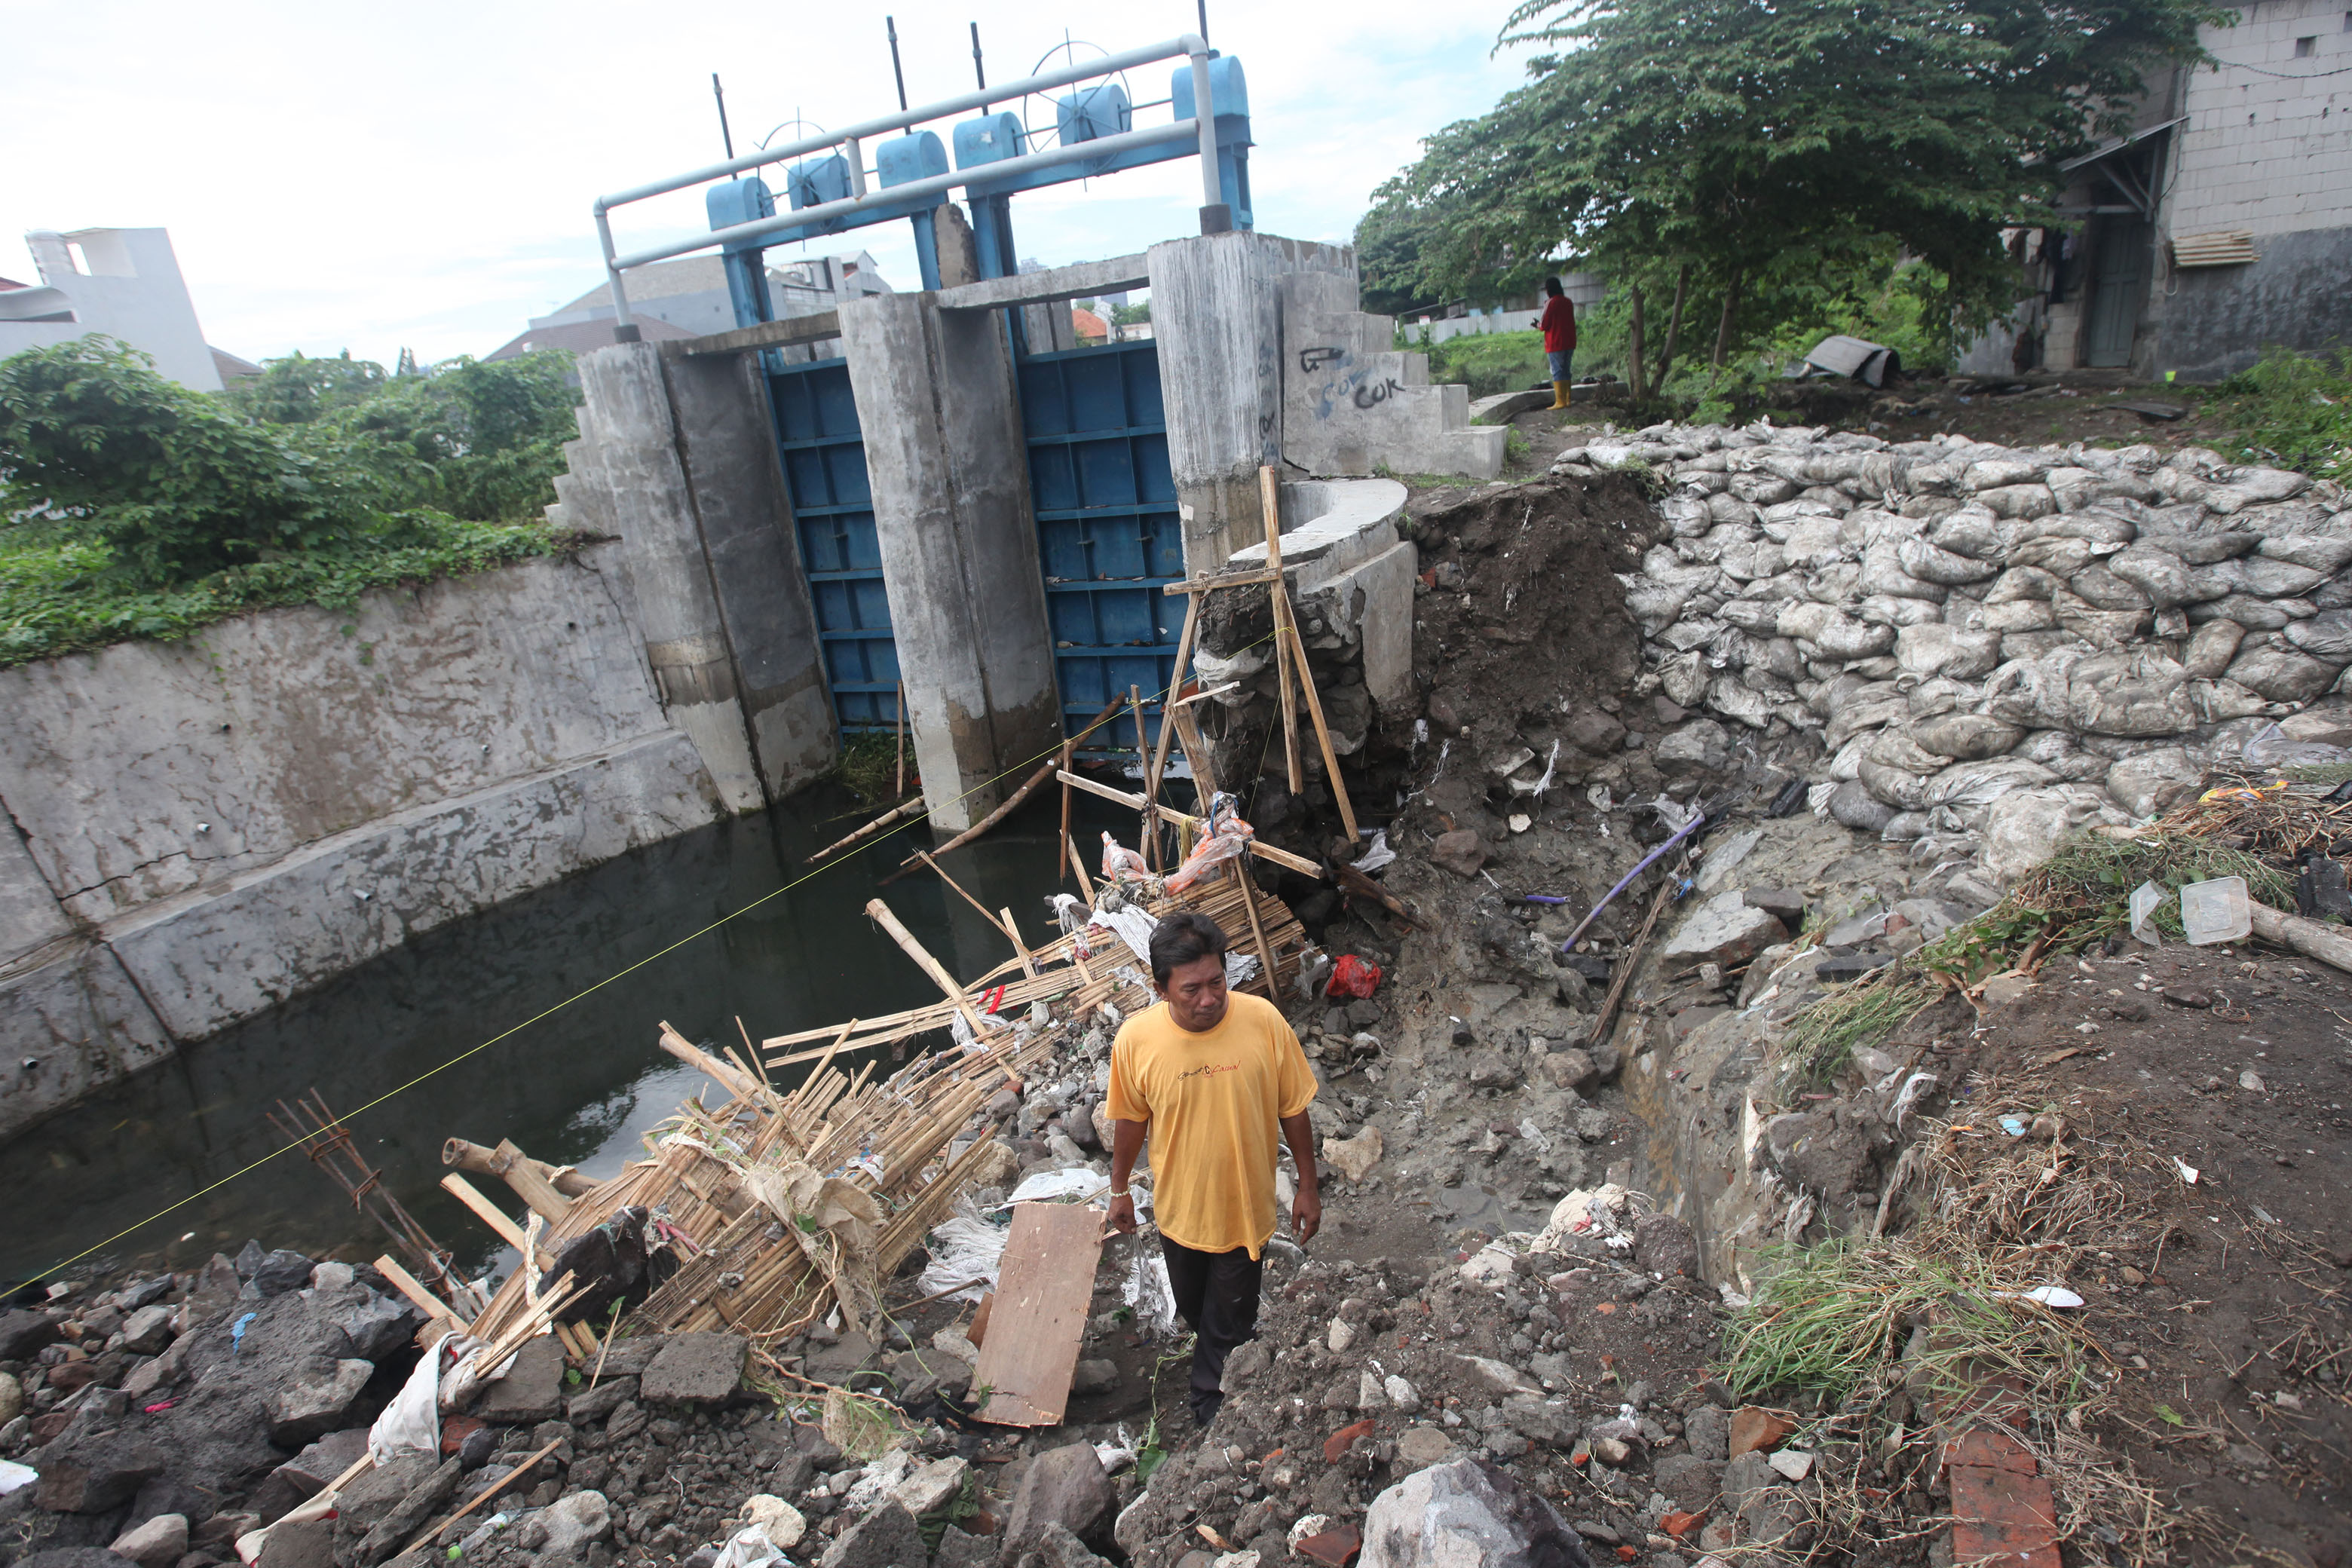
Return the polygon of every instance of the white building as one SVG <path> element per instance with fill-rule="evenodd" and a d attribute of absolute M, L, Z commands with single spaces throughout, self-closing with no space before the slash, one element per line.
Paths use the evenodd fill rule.
<path fill-rule="evenodd" d="M 630 269 L 626 276 L 631 312 L 648 342 L 732 331 L 738 324 L 720 258 L 714 255 L 673 259 Z M 766 268 L 771 302 L 777 319 L 789 319 L 831 310 L 851 299 L 890 290 L 869 253 L 804 257 Z M 554 311 L 530 320 L 526 330 L 486 357 L 494 361 L 537 350 L 562 348 L 578 353 L 610 345 L 614 314 L 608 286 L 601 284 Z"/>
<path fill-rule="evenodd" d="M 223 358 L 234 366 L 244 363 L 217 353 L 206 344 L 166 230 L 160 228 L 95 228 L 66 233 L 33 231 L 26 238 L 40 279 L 38 286 L 0 284 L 0 359 L 29 348 L 69 342 L 94 333 L 113 337 L 152 356 L 159 374 L 198 391 L 221 391 Z"/>

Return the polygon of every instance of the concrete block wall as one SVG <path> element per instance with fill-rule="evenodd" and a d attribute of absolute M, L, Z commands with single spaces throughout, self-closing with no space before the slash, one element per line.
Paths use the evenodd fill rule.
<path fill-rule="evenodd" d="M 1312 476 L 1369 476 L 1381 468 L 1398 473 L 1458 474 L 1490 480 L 1501 472 L 1507 430 L 1471 425 L 1467 387 L 1429 384 L 1426 354 L 1394 350 L 1395 319 L 1360 311 L 1358 280 L 1350 274 L 1296 273 L 1283 279 L 1283 458 Z"/>
<path fill-rule="evenodd" d="M 0 801 L 9 818 L 0 840 L 0 1135 L 18 1129 L 194 1040 L 274 1005 L 432 928 L 717 818 L 722 799 L 691 743 L 665 716 L 612 546 L 404 590 L 376 590 L 352 609 L 289 608 L 238 618 L 173 643 L 131 643 L 0 670 Z"/>

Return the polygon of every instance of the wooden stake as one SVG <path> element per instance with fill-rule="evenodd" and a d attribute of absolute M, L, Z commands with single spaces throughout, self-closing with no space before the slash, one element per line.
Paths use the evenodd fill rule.
<path fill-rule="evenodd" d="M 518 1480 L 549 1455 L 565 1439 L 557 1438 L 529 1457 L 506 1475 L 488 1486 L 478 1496 L 447 1518 L 429 1527 L 408 1544 L 404 1554 L 415 1552 L 427 1542 L 461 1520 Z"/>
<path fill-rule="evenodd" d="M 758 1105 L 770 1099 L 760 1081 L 747 1073 L 703 1051 L 689 1042 L 672 1026 L 664 1021 L 659 1024 L 661 1047 L 682 1062 L 701 1071 L 717 1081 L 731 1094 Z"/>
<path fill-rule="evenodd" d="M 1056 884 L 1068 878 L 1073 868 L 1071 836 L 1073 803 L 1070 787 L 1065 782 L 1061 790 L 1060 834 L 1056 839 Z M 1058 762 L 1057 776 L 1066 776 L 1075 763 L 1075 742 L 1066 740 L 1061 747 Z"/>
<path fill-rule="evenodd" d="M 1002 910 L 1002 923 L 1008 936 L 1012 941 L 1025 974 L 1032 979 L 1039 978 L 1039 971 L 1030 951 L 1021 937 L 1011 910 L 1007 907 Z"/>
<path fill-rule="evenodd" d="M 1251 846 L 1251 853 L 1318 879 L 1325 877 L 1325 869 L 1318 862 L 1255 841 Z M 1145 803 L 1140 795 L 1118 790 L 1075 773 L 1064 773 L 1065 783 L 1134 810 L 1143 810 Z M 1203 826 L 1203 819 L 1160 804 L 1152 808 L 1162 820 L 1181 826 Z"/>
<path fill-rule="evenodd" d="M 1265 994 L 1271 1000 L 1276 998 L 1276 970 L 1273 951 L 1265 936 L 1255 905 L 1255 889 L 1247 868 L 1249 852 L 1245 850 L 1243 856 L 1227 863 L 1228 868 L 1235 879 L 1254 942 L 1261 960 L 1263 982 Z"/>
<path fill-rule="evenodd" d="M 1348 792 L 1339 774 L 1337 758 L 1307 662 L 1303 642 L 1299 637 L 1284 586 L 1278 583 L 1270 590 L 1278 606 L 1279 635 L 1286 638 L 1293 653 L 1293 664 L 1319 745 L 1328 784 L 1339 809 L 1348 838 L 1351 844 L 1358 840 L 1358 826 Z"/>
<path fill-rule="evenodd" d="M 1090 907 L 1094 901 L 1094 893 L 1091 882 L 1084 868 L 1083 859 L 1074 837 L 1066 829 L 1064 837 L 1065 844 L 1069 855 L 1069 864 L 1081 889 L 1081 895 Z M 1087 783 L 1065 769 L 1061 774 L 1066 791 L 1071 782 Z"/>
<path fill-rule="evenodd" d="M 1195 710 L 1187 703 L 1181 703 L 1174 710 L 1171 716 L 1194 779 L 1195 790 L 1205 811 L 1218 786 L 1209 753 L 1198 729 Z"/>
<path fill-rule="evenodd" d="M 1130 683 L 1129 700 L 1136 735 L 1139 765 L 1144 775 L 1143 805 L 1139 823 L 1139 832 L 1148 871 L 1158 874 L 1157 843 L 1159 823 L 1150 807 L 1156 799 L 1156 782 L 1151 772 L 1151 757 L 1138 686 Z"/>
<path fill-rule="evenodd" d="M 429 1316 L 443 1321 L 458 1331 L 465 1331 L 467 1325 L 450 1306 L 430 1292 L 388 1254 L 375 1260 L 375 1267 L 401 1293 Z"/>
<path fill-rule="evenodd" d="M 1277 666 L 1287 784 L 1294 796 L 1303 792 L 1303 777 L 1297 744 L 1296 695 L 1291 683 L 1291 641 L 1284 636 L 1287 624 L 1287 597 L 1278 590 L 1282 567 L 1276 469 L 1270 464 L 1260 468 L 1262 510 L 1264 514 L 1268 571 L 1275 575 L 1276 589 L 1271 595 L 1275 623 Z"/>
<path fill-rule="evenodd" d="M 1189 600 L 1177 649 L 1172 678 L 1160 697 L 1161 730 L 1147 777 L 1147 799 L 1156 801 L 1159 783 L 1164 775 L 1172 736 L 1171 714 L 1187 680 L 1187 670 L 1197 632 L 1198 597 Z"/>
<path fill-rule="evenodd" d="M 896 784 L 894 794 L 903 796 L 905 793 L 905 745 L 906 732 L 904 705 L 904 684 L 901 680 L 897 686 L 896 698 L 896 714 L 894 725 L 897 738 Z"/>
<path fill-rule="evenodd" d="M 1253 585 L 1281 580 L 1279 572 L 1264 570 L 1201 579 L 1191 579 L 1164 585 L 1163 594 L 1170 596 L 1194 595 L 1226 588 Z"/>
<path fill-rule="evenodd" d="M 1016 931 L 1006 923 L 1001 924 L 997 916 L 992 913 L 975 898 L 961 887 L 928 852 L 918 851 L 918 858 L 939 875 L 942 881 L 979 912 L 992 926 L 1000 928 L 1013 946 L 1016 955 L 1034 976 L 1034 968 Z"/>
<path fill-rule="evenodd" d="M 860 841 L 901 818 L 921 814 L 924 803 L 919 795 L 899 805 L 846 837 L 808 857 L 804 864 L 820 860 Z"/>
<path fill-rule="evenodd" d="M 527 1234 L 461 1175 L 453 1173 L 444 1177 L 440 1185 L 457 1197 L 501 1239 L 520 1252 L 527 1247 Z M 555 1263 L 555 1257 L 542 1247 L 538 1249 L 538 1266 L 542 1269 L 552 1268 Z"/>

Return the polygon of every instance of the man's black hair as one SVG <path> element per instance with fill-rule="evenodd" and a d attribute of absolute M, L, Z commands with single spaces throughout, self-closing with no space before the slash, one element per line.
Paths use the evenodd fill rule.
<path fill-rule="evenodd" d="M 1565 292 L 1560 279 L 1555 275 L 1546 278 L 1544 287 L 1549 296 L 1560 296 Z"/>
<path fill-rule="evenodd" d="M 1223 957 L 1230 945 L 1224 933 L 1213 920 L 1196 911 L 1181 910 L 1158 921 L 1150 942 L 1150 963 L 1155 983 L 1165 987 L 1173 969 L 1205 957 Z"/>

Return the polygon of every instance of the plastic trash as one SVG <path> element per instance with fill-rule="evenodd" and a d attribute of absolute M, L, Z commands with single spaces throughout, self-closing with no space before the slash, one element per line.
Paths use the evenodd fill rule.
<path fill-rule="evenodd" d="M 1184 892 L 1211 870 L 1239 855 L 1255 836 L 1255 828 L 1239 816 L 1237 797 L 1227 792 L 1218 792 L 1212 796 L 1206 829 L 1179 869 L 1167 878 L 1163 886 L 1170 894 Z"/>
<path fill-rule="evenodd" d="M 1396 858 L 1396 852 L 1388 841 L 1386 827 L 1364 830 L 1370 840 L 1354 864 L 1356 869 L 1369 875 L 1384 868 Z"/>
<path fill-rule="evenodd" d="M 1337 960 L 1325 988 L 1326 997 L 1343 999 L 1368 999 L 1374 995 L 1381 980 L 1383 972 L 1380 966 L 1369 963 L 1353 954 L 1346 954 Z"/>
<path fill-rule="evenodd" d="M 2252 933 L 2247 885 L 2242 878 L 2232 876 L 2184 885 L 2180 889 L 2181 919 L 2187 941 L 2193 945 L 2204 945 L 2242 940 Z"/>
<path fill-rule="evenodd" d="M 1022 1181 L 998 1207 L 1003 1208 L 1027 1202 L 1087 1201 L 1108 1189 L 1108 1175 L 1084 1166 L 1075 1166 L 1065 1169 L 1035 1172 Z"/>
<path fill-rule="evenodd" d="M 951 1215 L 930 1232 L 925 1243 L 930 1257 L 919 1281 L 925 1293 L 953 1292 L 950 1299 L 975 1300 L 995 1285 L 1009 1232 L 970 1215 Z"/>
<path fill-rule="evenodd" d="M 1999 1118 L 2000 1123 L 2005 1132 L 2013 1138 L 2022 1138 L 2028 1130 L 2028 1125 L 2022 1118 L 2011 1114 Z"/>
<path fill-rule="evenodd" d="M 2189 1165 L 2180 1160 L 2177 1156 L 2172 1158 L 2177 1172 L 2185 1184 L 2194 1186 L 2199 1181 L 2200 1173 L 2198 1168 Z"/>
<path fill-rule="evenodd" d="M 2300 766 L 2329 766 L 2352 762 L 2352 751 L 2323 743 L 2294 741 L 2285 737 L 2280 725 L 2274 722 L 2265 727 L 2244 743 L 2241 754 L 2250 767 L 2262 771 Z"/>
<path fill-rule="evenodd" d="M 787 1562 L 784 1554 L 769 1537 L 763 1526 L 751 1523 L 731 1536 L 712 1564 L 710 1568 L 761 1568 L 764 1565 Z"/>
<path fill-rule="evenodd" d="M 2084 1305 L 2084 1299 L 2070 1289 L 2055 1285 L 2043 1285 L 2032 1288 L 2023 1292 L 1998 1292 L 2002 1296 L 2011 1299 L 2031 1300 L 2048 1308 L 2062 1310 L 2079 1309 Z"/>
<path fill-rule="evenodd" d="M 2129 903 L 2129 927 L 2132 937 L 2148 945 L 2161 947 L 2161 935 L 2149 921 L 2170 899 L 2170 893 L 2151 881 L 2145 881 L 2132 893 Z"/>
<path fill-rule="evenodd" d="M 5 1496 L 35 1482 L 39 1479 L 37 1472 L 29 1467 L 12 1461 L 0 1460 L 0 1496 Z"/>
<path fill-rule="evenodd" d="M 1105 880 L 1114 882 L 1146 879 L 1150 874 L 1148 864 L 1139 851 L 1121 846 L 1107 829 L 1102 835 L 1103 847 L 1099 871 Z"/>
<path fill-rule="evenodd" d="M 404 1385 L 371 1427 L 367 1445 L 374 1464 L 384 1467 L 404 1453 L 439 1454 L 441 1424 L 437 1400 L 444 1353 L 439 1344 L 419 1359 Z"/>

